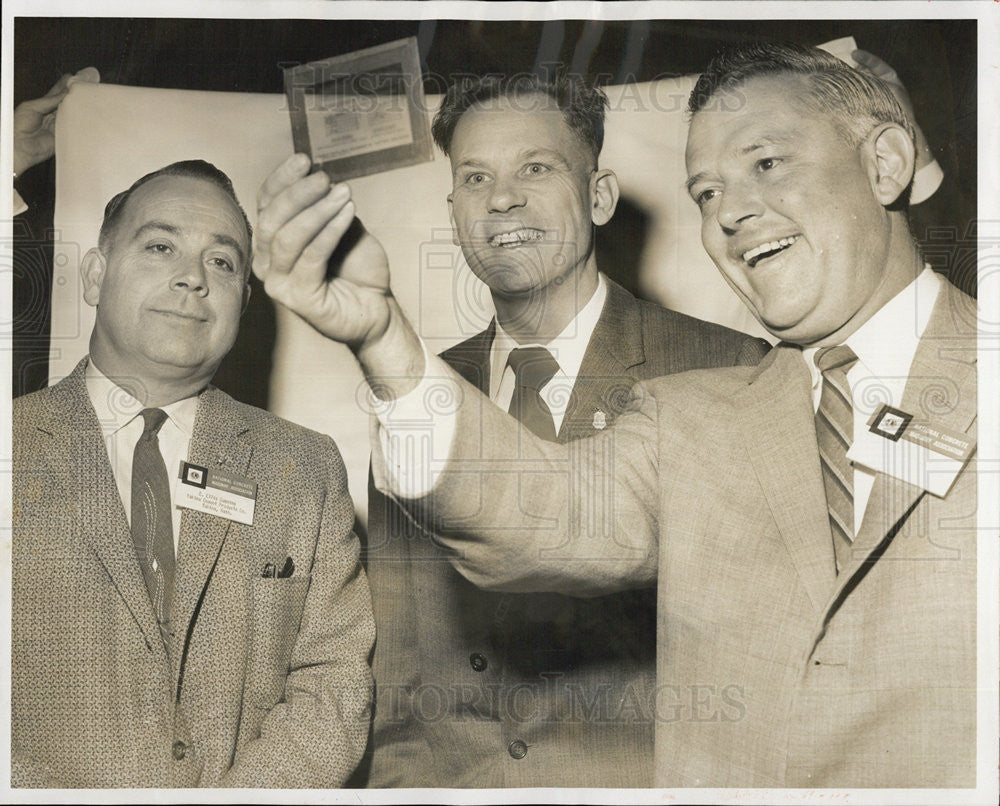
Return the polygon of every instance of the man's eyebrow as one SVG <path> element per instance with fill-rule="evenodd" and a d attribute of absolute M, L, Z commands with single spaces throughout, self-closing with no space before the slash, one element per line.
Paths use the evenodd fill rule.
<path fill-rule="evenodd" d="M 689 195 L 693 187 L 693 186 L 702 181 L 708 175 L 704 172 L 701 172 L 688 178 L 685 183 L 685 188 Z"/>
<path fill-rule="evenodd" d="M 738 149 L 736 153 L 740 156 L 745 156 L 769 146 L 776 145 L 783 145 L 793 141 L 795 139 L 790 135 L 765 135 L 757 138 L 752 142 Z M 704 172 L 700 172 L 686 179 L 685 187 L 689 195 L 694 185 L 705 179 L 708 173 Z"/>
<path fill-rule="evenodd" d="M 153 220 L 143 223 L 134 233 L 133 238 L 138 238 L 149 231 L 165 232 L 174 235 L 180 235 L 181 228 L 163 221 Z M 241 261 L 247 261 L 247 255 L 241 243 L 230 235 L 223 233 L 213 233 L 212 238 L 216 244 L 230 247 L 236 251 Z"/>
<path fill-rule="evenodd" d="M 738 153 L 743 156 L 771 145 L 782 145 L 792 141 L 793 137 L 781 135 L 765 135 L 758 138 L 749 144 L 739 149 Z"/>

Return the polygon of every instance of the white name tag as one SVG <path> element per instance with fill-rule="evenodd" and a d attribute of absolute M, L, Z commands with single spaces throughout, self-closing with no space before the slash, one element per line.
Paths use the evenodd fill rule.
<path fill-rule="evenodd" d="M 210 469 L 187 462 L 181 462 L 179 475 L 180 483 L 176 486 L 175 505 L 224 518 L 252 526 L 258 485 L 248 478 L 216 469 Z"/>
<path fill-rule="evenodd" d="M 868 430 L 855 440 L 847 455 L 850 460 L 918 487 L 940 497 L 944 497 L 975 449 L 975 440 L 964 434 L 927 421 L 914 420 L 913 415 L 883 404 L 867 422 Z"/>

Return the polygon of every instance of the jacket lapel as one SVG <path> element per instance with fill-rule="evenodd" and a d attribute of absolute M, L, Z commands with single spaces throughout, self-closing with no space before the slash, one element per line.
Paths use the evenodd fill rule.
<path fill-rule="evenodd" d="M 488 396 L 490 391 L 490 352 L 495 335 L 496 322 L 494 318 L 487 328 L 469 339 L 444 352 L 441 356 L 462 378 Z"/>
<path fill-rule="evenodd" d="M 835 560 L 816 441 L 809 372 L 798 348 L 780 344 L 766 356 L 750 384 L 734 398 L 734 408 L 751 462 L 776 524 L 817 613 L 821 612 L 835 581 Z"/>
<path fill-rule="evenodd" d="M 976 340 L 974 332 L 961 333 L 961 321 L 975 322 L 975 304 L 946 282 L 942 282 L 940 294 L 914 356 L 900 406 L 903 411 L 913 414 L 915 419 L 937 424 L 965 434 L 976 419 Z M 879 472 L 876 477 L 859 531 L 854 541 L 850 566 L 838 579 L 837 593 L 860 568 L 887 536 L 893 535 L 900 522 L 925 493 L 922 489 Z"/>
<path fill-rule="evenodd" d="M 143 634 L 147 645 L 156 653 L 164 652 L 159 630 L 135 551 L 124 509 L 109 462 L 102 432 L 86 390 L 85 373 L 87 362 L 85 357 L 69 376 L 52 388 L 52 417 L 48 423 L 39 425 L 40 437 L 48 441 L 47 464 L 53 479 L 64 479 L 64 486 L 73 501 L 86 500 L 79 508 L 81 535 L 97 556 Z"/>
<path fill-rule="evenodd" d="M 175 628 L 173 659 L 181 659 L 188 631 L 199 601 L 208 582 L 231 524 L 228 519 L 188 509 L 184 509 L 182 516 L 177 559 L 172 617 Z M 252 453 L 252 445 L 249 435 L 249 424 L 239 408 L 220 390 L 210 387 L 200 397 L 189 452 L 189 461 L 210 469 L 222 469 L 230 473 L 246 476 Z"/>
<path fill-rule="evenodd" d="M 608 294 L 600 317 L 590 338 L 578 376 L 575 381 L 558 438 L 561 443 L 587 436 L 610 425 L 628 400 L 634 380 L 627 371 L 646 361 L 643 340 L 642 318 L 638 301 L 618 285 L 608 280 Z"/>

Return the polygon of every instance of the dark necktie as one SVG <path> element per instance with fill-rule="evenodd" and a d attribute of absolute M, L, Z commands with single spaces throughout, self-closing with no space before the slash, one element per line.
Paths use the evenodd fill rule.
<path fill-rule="evenodd" d="M 556 432 L 551 412 L 547 405 L 541 397 L 540 392 L 559 369 L 559 365 L 545 347 L 528 347 L 513 349 L 508 358 L 508 363 L 515 372 L 515 388 L 508 411 L 540 438 L 550 441 L 556 441 Z"/>
<path fill-rule="evenodd" d="M 136 553 L 165 646 L 169 647 L 169 630 L 170 601 L 173 589 L 175 567 L 169 482 L 167 471 L 159 449 L 157 433 L 168 415 L 160 409 L 145 409 L 140 413 L 146 425 L 134 451 L 132 470 L 131 509 L 131 529 Z"/>
<path fill-rule="evenodd" d="M 815 420 L 818 445 L 838 572 L 844 569 L 850 561 L 854 530 L 853 469 L 846 455 L 853 441 L 853 410 L 851 393 L 846 374 L 858 358 L 848 346 L 841 345 L 818 350 L 815 355 L 815 362 L 823 377 L 821 397 Z"/>

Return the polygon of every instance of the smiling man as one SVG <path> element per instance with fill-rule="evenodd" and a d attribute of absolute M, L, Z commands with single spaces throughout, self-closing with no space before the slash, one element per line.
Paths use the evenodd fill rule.
<path fill-rule="evenodd" d="M 343 465 L 333 441 L 235 401 L 209 383 L 233 343 L 249 293 L 250 226 L 227 177 L 207 162 L 186 160 L 146 175 L 106 206 L 98 247 L 85 254 L 81 268 L 85 301 L 97 308 L 89 354 L 65 380 L 13 403 L 13 553 L 11 702 L 11 783 L 23 787 L 257 786 L 278 787 L 333 786 L 343 784 L 365 748 L 371 681 L 366 659 L 374 637 L 368 590 L 360 565 Z"/>
<path fill-rule="evenodd" d="M 314 257 L 336 243 L 355 215 L 346 189 L 336 187 L 320 201 L 287 175 L 275 177 L 264 199 L 275 202 L 284 239 L 264 238 L 258 256 L 270 292 L 330 337 L 350 344 L 386 405 L 376 459 L 384 455 L 383 480 L 419 519 L 432 521 L 454 564 L 473 584 L 494 589 L 598 595 L 658 583 L 655 785 L 661 786 L 822 787 L 973 787 L 976 783 L 976 303 L 924 266 L 904 218 L 914 164 L 913 128 L 886 86 L 818 50 L 770 44 L 733 49 L 716 58 L 692 91 L 687 159 L 690 193 L 702 212 L 702 241 L 723 274 L 764 325 L 783 340 L 758 367 L 703 370 L 640 383 L 626 413 L 600 435 L 565 447 L 541 441 L 490 406 L 435 358 L 428 357 L 388 291 L 384 261 L 368 248 L 329 282 Z M 423 416 L 433 422 L 432 439 L 415 459 L 406 426 Z M 455 416 L 424 404 L 430 391 L 454 402 Z M 289 214 L 304 207 L 313 211 L 309 227 Z"/>
<path fill-rule="evenodd" d="M 586 600 L 558 595 L 503 595 L 477 589 L 453 569 L 435 534 L 410 520 L 393 500 L 371 489 L 367 563 L 379 636 L 373 661 L 376 695 L 369 786 L 649 786 L 654 726 L 649 705 L 655 685 L 655 589 L 649 588 Z M 614 423 L 635 381 L 701 367 L 757 363 L 766 351 L 766 342 L 638 300 L 600 273 L 594 251 L 595 229 L 611 220 L 619 194 L 614 172 L 597 164 L 603 140 L 606 99 L 601 91 L 567 78 L 552 83 L 524 77 L 475 79 L 451 87 L 433 123 L 434 140 L 451 159 L 453 189 L 447 200 L 457 242 L 474 274 L 489 288 L 497 315 L 487 328 L 441 356 L 467 380 L 543 438 L 564 443 L 596 433 Z"/>

